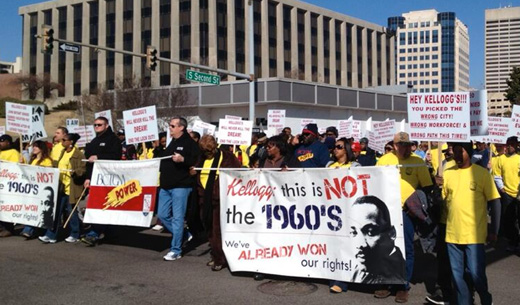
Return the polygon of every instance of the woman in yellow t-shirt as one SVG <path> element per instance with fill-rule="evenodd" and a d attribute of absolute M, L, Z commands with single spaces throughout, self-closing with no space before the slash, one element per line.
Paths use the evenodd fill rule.
<path fill-rule="evenodd" d="M 38 140 L 33 143 L 32 148 L 32 154 L 30 160 L 30 165 L 45 167 L 52 167 L 52 159 L 50 158 L 50 154 L 49 149 L 46 142 Z M 31 226 L 25 225 L 20 235 L 26 238 L 26 239 L 30 239 L 34 237 L 35 228 Z"/>
<path fill-rule="evenodd" d="M 335 168 L 350 168 L 352 165 L 352 161 L 355 160 L 349 144 L 347 138 L 341 138 L 337 140 L 333 151 L 334 157 L 335 162 L 331 163 L 326 167 Z"/>
<path fill-rule="evenodd" d="M 58 197 L 59 206 L 57 206 L 54 224 L 53 228 L 48 228 L 45 235 L 39 237 L 39 240 L 44 243 L 55 243 L 57 240 L 58 230 L 61 226 L 61 219 L 62 215 L 68 216 L 72 211 L 72 205 L 78 202 L 83 191 L 84 175 L 86 171 L 86 164 L 82 160 L 86 158 L 83 153 L 75 146 L 80 137 L 77 133 L 70 133 L 64 136 L 62 143 L 64 150 L 58 161 L 58 167 L 60 170 L 60 189 Z M 77 210 L 75 210 L 70 221 L 70 236 L 65 239 L 66 242 L 73 243 L 78 241 L 80 231 Z"/>

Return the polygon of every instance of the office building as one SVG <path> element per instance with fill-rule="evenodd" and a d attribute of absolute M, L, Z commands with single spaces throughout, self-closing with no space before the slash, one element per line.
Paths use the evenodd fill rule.
<path fill-rule="evenodd" d="M 397 64 L 397 83 L 413 85 L 413 92 L 440 92 L 463 91 L 469 90 L 469 37 L 467 28 L 456 16 L 454 12 L 438 12 L 434 10 L 411 11 L 396 17 L 388 17 L 388 27 L 396 32 L 397 40 L 396 44 Z"/>
<path fill-rule="evenodd" d="M 509 78 L 512 68 L 520 66 L 520 7 L 505 7 L 507 8 L 489 9 L 485 11 L 485 85 L 488 92 L 488 111 L 490 115 L 494 115 L 501 116 L 512 110 L 510 102 L 506 100 L 504 95 L 508 87 L 506 82 Z"/>
<path fill-rule="evenodd" d="M 59 52 L 57 42 L 52 55 L 45 55 L 40 52 L 40 42 L 33 36 L 40 32 L 41 24 L 52 25 L 57 38 L 126 50 L 144 54 L 148 45 L 154 45 L 159 51 L 159 56 L 248 74 L 249 57 L 248 0 L 58 0 L 21 7 L 19 13 L 23 19 L 23 72 L 36 74 L 49 73 L 53 81 L 64 84 L 66 97 L 77 96 L 96 89 L 100 84 L 110 89 L 118 79 L 129 79 L 133 77 L 149 79 L 152 87 L 168 86 L 186 83 L 183 74 L 184 68 L 166 63 L 160 63 L 156 71 L 152 73 L 145 68 L 145 59 L 83 47 L 79 55 Z M 385 27 L 295 0 L 255 0 L 254 5 L 254 54 L 255 74 L 257 78 L 289 78 L 355 88 L 364 88 L 395 84 L 394 37 L 388 34 Z M 223 81 L 231 81 L 236 78 L 223 76 Z"/>

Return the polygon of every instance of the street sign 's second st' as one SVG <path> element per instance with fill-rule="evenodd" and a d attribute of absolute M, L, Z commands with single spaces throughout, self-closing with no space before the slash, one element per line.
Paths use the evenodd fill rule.
<path fill-rule="evenodd" d="M 220 76 L 200 72 L 192 70 L 186 70 L 186 79 L 191 81 L 207 83 L 215 85 L 220 85 Z"/>

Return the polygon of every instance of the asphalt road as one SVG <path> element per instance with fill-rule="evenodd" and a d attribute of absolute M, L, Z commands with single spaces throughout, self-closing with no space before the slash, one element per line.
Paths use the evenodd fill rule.
<path fill-rule="evenodd" d="M 251 273 L 230 273 L 228 269 L 213 273 L 205 264 L 209 259 L 207 244 L 192 242 L 185 251 L 185 256 L 178 261 L 166 262 L 161 259 L 167 251 L 170 240 L 169 234 L 123 227 L 118 227 L 108 235 L 104 243 L 95 247 L 86 247 L 82 243 L 68 244 L 62 241 L 55 244 L 43 244 L 36 239 L 27 241 L 17 236 L 0 239 L 0 304 L 167 304 L 329 304 L 394 304 L 393 297 L 382 300 L 374 299 L 369 287 L 351 285 L 349 292 L 340 294 L 329 294 L 326 280 L 288 278 L 269 276 L 262 282 L 253 281 Z M 494 304 L 517 304 L 520 299 L 520 257 L 498 250 L 490 249 L 487 256 L 488 263 L 487 272 L 490 289 L 494 297 Z M 416 253 L 416 264 L 409 304 L 423 304 L 427 291 L 434 285 L 435 261 L 432 257 Z M 313 283 L 318 287 L 315 291 L 305 294 L 300 291 L 293 295 L 274 295 L 261 292 L 258 286 L 271 281 L 288 293 L 295 291 L 293 281 L 301 285 Z"/>

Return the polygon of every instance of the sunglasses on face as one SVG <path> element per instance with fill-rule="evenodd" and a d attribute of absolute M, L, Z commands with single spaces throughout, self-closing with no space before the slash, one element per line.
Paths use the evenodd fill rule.
<path fill-rule="evenodd" d="M 104 126 L 104 124 L 94 124 L 94 127 L 99 127 Z"/>
<path fill-rule="evenodd" d="M 335 148 L 338 149 L 344 149 L 344 146 L 340 145 L 335 145 Z"/>

